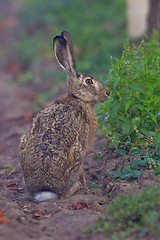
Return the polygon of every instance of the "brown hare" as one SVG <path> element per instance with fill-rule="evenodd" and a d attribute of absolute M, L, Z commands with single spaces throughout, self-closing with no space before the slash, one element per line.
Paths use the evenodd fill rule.
<path fill-rule="evenodd" d="M 68 81 L 66 94 L 50 104 L 51 105 L 40 112 L 33 121 L 32 128 L 28 133 L 21 137 L 19 152 L 26 186 L 35 201 L 45 201 L 56 198 L 66 198 L 71 196 L 78 190 L 86 187 L 86 183 L 84 175 L 83 159 L 87 149 L 92 142 L 94 138 L 97 126 L 97 122 L 96 113 L 94 109 L 95 104 L 107 100 L 110 94 L 109 89 L 100 81 L 94 77 L 88 74 L 78 72 L 76 68 L 72 40 L 68 32 L 63 31 L 61 35 L 54 38 L 54 50 L 56 58 L 61 67 L 66 71 Z"/>

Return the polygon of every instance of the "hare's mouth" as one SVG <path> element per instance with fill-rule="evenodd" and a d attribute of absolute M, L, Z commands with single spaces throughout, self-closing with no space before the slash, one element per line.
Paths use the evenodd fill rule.
<path fill-rule="evenodd" d="M 106 94 L 104 95 L 100 97 L 99 97 L 97 102 L 103 102 L 107 100 L 108 100 L 109 96 Z"/>
<path fill-rule="evenodd" d="M 108 89 L 107 88 L 106 93 L 107 97 L 111 96 L 110 95 L 110 90 Z"/>

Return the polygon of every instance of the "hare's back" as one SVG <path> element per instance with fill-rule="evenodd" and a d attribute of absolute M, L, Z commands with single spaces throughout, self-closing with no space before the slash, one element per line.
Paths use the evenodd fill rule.
<path fill-rule="evenodd" d="M 79 136 L 81 133 L 81 128 L 83 128 L 83 130 L 87 127 L 83 116 L 83 110 L 82 112 L 78 110 L 76 106 L 59 103 L 55 102 L 48 108 L 43 110 L 37 117 L 34 121 L 30 134 L 34 136 L 35 134 L 37 138 L 38 138 L 40 143 L 47 144 L 48 144 L 49 149 L 52 145 L 53 147 L 55 146 L 57 150 L 70 148 L 78 142 L 80 141 L 81 143 Z"/>
<path fill-rule="evenodd" d="M 85 134 L 87 126 L 83 117 L 84 113 L 80 111 L 73 105 L 68 106 L 64 104 L 54 103 L 50 107 L 40 112 L 34 120 L 30 132 L 24 136 L 22 138 L 20 145 L 20 151 L 21 164 L 23 169 L 25 181 L 30 192 L 32 193 L 40 191 L 43 189 L 50 190 L 54 192 L 59 193 L 63 192 L 69 177 L 73 169 L 78 169 L 82 162 L 82 158 L 86 139 Z"/>
<path fill-rule="evenodd" d="M 30 173 L 32 168 L 32 170 L 38 169 L 44 171 L 48 171 L 48 169 L 52 169 L 52 171 L 57 178 L 58 172 L 61 176 L 67 168 L 72 167 L 76 164 L 80 164 L 82 160 L 83 150 L 85 147 L 87 139 L 87 125 L 85 117 L 84 119 L 84 114 L 81 108 L 80 109 L 73 105 L 68 105 L 56 102 L 51 104 L 49 108 L 47 108 L 40 112 L 34 120 L 32 126 L 31 131 L 26 135 L 22 139 L 20 146 L 20 153 L 21 161 L 23 169 L 27 169 Z"/>

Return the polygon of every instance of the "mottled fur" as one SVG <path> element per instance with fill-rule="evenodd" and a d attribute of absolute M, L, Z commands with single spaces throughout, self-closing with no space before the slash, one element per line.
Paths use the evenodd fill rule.
<path fill-rule="evenodd" d="M 34 120 L 30 132 L 23 136 L 21 139 L 19 151 L 25 182 L 28 190 L 35 198 L 38 201 L 48 200 L 53 197 L 47 193 L 46 195 L 42 194 L 42 196 L 38 193 L 49 192 L 55 193 L 52 195 L 63 198 L 71 196 L 82 187 L 86 187 L 83 165 L 83 158 L 88 147 L 94 138 L 97 126 L 97 121 L 94 106 L 97 102 L 102 102 L 108 99 L 109 94 L 109 90 L 102 82 L 88 74 L 78 73 L 76 69 L 76 65 L 73 53 L 73 47 L 70 35 L 66 32 L 63 32 L 61 36 L 56 37 L 54 40 L 54 48 L 56 57 L 61 66 L 66 70 L 68 77 L 68 88 L 65 96 L 58 99 L 50 104 L 50 106 L 40 112 Z M 90 79 L 94 83 L 90 84 L 86 83 L 86 79 Z"/>

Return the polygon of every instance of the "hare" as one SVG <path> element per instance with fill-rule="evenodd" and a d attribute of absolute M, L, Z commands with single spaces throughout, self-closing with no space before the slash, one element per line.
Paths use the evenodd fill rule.
<path fill-rule="evenodd" d="M 96 113 L 94 109 L 95 104 L 107 100 L 110 94 L 109 89 L 100 81 L 96 78 L 88 74 L 78 72 L 76 66 L 71 35 L 65 31 L 61 33 L 61 36 L 54 37 L 54 48 L 55 56 L 59 64 L 67 72 L 67 90 L 65 96 L 59 98 L 39 113 L 33 121 L 31 129 L 29 132 L 21 137 L 19 149 L 19 153 L 24 176 L 24 181 L 29 192 L 35 200 L 39 202 L 57 198 L 67 198 L 71 196 L 77 191 L 82 188 L 86 188 L 86 183 L 84 175 L 83 159 L 88 147 L 92 142 L 94 138 L 97 126 L 97 122 Z"/>

